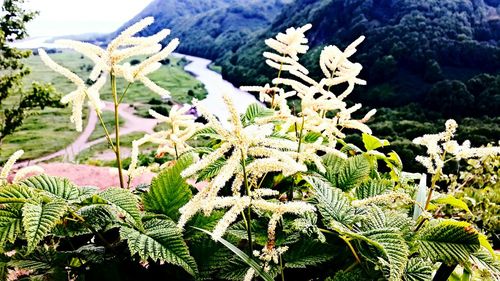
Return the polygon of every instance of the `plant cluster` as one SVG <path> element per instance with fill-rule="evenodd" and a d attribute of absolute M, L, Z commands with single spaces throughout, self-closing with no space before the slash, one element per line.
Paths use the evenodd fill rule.
<path fill-rule="evenodd" d="M 144 137 L 134 142 L 131 163 L 124 173 L 131 177 L 148 168 L 138 166 L 139 147 L 147 142 L 159 144 L 158 155 L 170 154 L 175 160 L 154 168 L 159 171 L 151 185 L 129 189 L 112 187 L 101 191 L 91 187 L 78 187 L 66 180 L 42 175 L 3 184 L 0 190 L 0 238 L 5 269 L 35 278 L 82 280 L 144 278 L 168 275 L 171 279 L 224 280 L 422 280 L 445 280 L 456 270 L 466 278 L 480 268 L 493 279 L 500 279 L 500 266 L 486 236 L 472 224 L 453 215 L 469 210 L 465 203 L 438 188 L 449 176 L 444 168 L 449 162 L 471 159 L 478 161 L 499 153 L 500 147 L 471 148 L 469 143 L 459 144 L 453 139 L 457 123 L 449 119 L 444 132 L 415 138 L 414 143 L 427 147 L 427 154 L 416 159 L 428 169 L 430 185 L 425 174 L 405 174 L 400 158 L 395 152 L 384 153 L 381 148 L 389 146 L 389 142 L 375 137 L 366 122 L 377 112 L 373 110 L 356 119 L 361 105 L 349 103 L 346 99 L 356 86 L 367 83 L 358 77 L 363 66 L 350 60 L 365 37 L 360 37 L 343 50 L 335 46 L 327 46 L 321 51 L 319 64 L 324 76 L 318 81 L 308 77 L 308 69 L 299 63 L 299 56 L 308 51 L 308 41 L 304 34 L 313 26 L 305 25 L 298 28 L 291 28 L 264 42 L 273 50 L 263 54 L 277 75 L 270 84 L 243 88 L 260 94 L 263 104 L 252 104 L 242 115 L 236 111 L 231 96 L 224 94 L 224 102 L 230 114 L 228 122 L 222 122 L 200 104 L 193 103 L 208 122 L 200 125 L 182 108 L 174 107 L 166 117 L 151 110 L 153 116 L 166 124 L 165 130 Z M 104 51 L 83 43 L 70 42 L 75 48 L 83 50 L 98 63 L 93 78 L 98 78 L 101 71 L 124 75 L 134 80 L 140 68 L 114 64 L 121 56 L 156 51 L 158 47 L 145 44 L 164 37 L 161 31 L 154 39 L 130 37 L 152 20 L 146 19 L 126 30 Z M 98 110 L 98 92 L 82 87 L 69 95 L 77 112 L 82 109 L 78 103 L 89 95 L 93 109 Z M 348 133 L 361 134 L 363 146 L 357 146 L 344 140 Z M 443 218 L 432 208 L 449 208 L 450 217 Z M 168 45 L 165 50 L 147 60 L 155 62 L 170 51 Z M 45 56 L 46 61 L 61 73 L 72 76 Z M 300 111 L 289 103 L 291 96 L 300 102 Z M 6 179 L 10 169 L 8 165 L 2 173 Z M 105 268 L 114 275 L 102 275 Z"/>

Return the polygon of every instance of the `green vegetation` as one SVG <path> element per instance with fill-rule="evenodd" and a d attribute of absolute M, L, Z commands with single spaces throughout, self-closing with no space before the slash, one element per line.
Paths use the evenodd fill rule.
<path fill-rule="evenodd" d="M 250 105 L 242 115 L 238 114 L 231 98 L 226 95 L 224 101 L 230 113 L 230 126 L 225 127 L 206 109 L 204 114 L 209 123 L 196 123 L 195 117 L 180 110 L 171 110 L 157 132 L 132 143 L 133 156 L 130 163 L 121 162 L 119 140 L 108 142 L 116 156 L 116 165 L 122 179 L 121 169 L 127 167 L 128 184 L 102 190 L 88 186 L 77 186 L 66 179 L 42 175 L 23 178 L 23 169 L 8 177 L 19 153 L 14 154 L 0 172 L 0 278 L 47 280 L 157 280 L 166 276 L 171 280 L 331 280 L 372 280 L 405 281 L 499 279 L 500 264 L 487 236 L 482 233 L 481 224 L 488 231 L 495 231 L 494 206 L 467 204 L 470 188 L 497 187 L 499 147 L 474 147 L 456 142 L 457 122 L 446 120 L 444 132 L 415 138 L 414 143 L 428 149 L 414 160 L 426 167 L 426 174 L 405 173 L 400 157 L 394 152 L 384 152 L 391 142 L 372 135 L 369 127 L 350 115 L 359 108 L 349 106 L 328 90 L 307 87 L 305 83 L 326 87 L 329 78 L 352 83 L 358 74 L 343 69 L 355 65 L 350 61 L 338 61 L 344 54 L 324 52 L 325 61 L 337 61 L 340 65 L 326 65 L 327 75 L 318 81 L 299 73 L 294 81 L 283 80 L 279 87 L 290 85 L 300 92 L 295 102 L 302 111 L 290 110 L 283 90 L 263 90 L 270 93 L 271 107 L 267 108 L 257 103 Z M 150 183 L 130 188 L 131 180 L 145 171 L 137 163 L 151 163 L 149 159 L 138 159 L 138 152 L 153 144 L 159 145 L 157 154 L 176 159 L 152 167 L 159 172 Z M 113 75 L 111 81 L 115 109 L 113 121 L 118 124 L 118 104 Z M 456 162 L 469 159 L 471 167 L 461 175 Z M 292 60 L 293 49 L 276 47 L 275 51 Z M 122 137 L 121 149 L 127 146 L 135 136 L 131 134 Z M 470 214 L 474 210 L 485 219 L 477 221 Z M 357 135 L 361 145 L 349 142 Z M 350 138 L 340 131 L 351 128 Z M 464 186 L 464 197 L 456 196 Z M 283 70 L 291 75 L 298 72 Z"/>
<path fill-rule="evenodd" d="M 25 10 L 23 4 L 24 0 L 7 0 L 2 2 L 0 13 L 2 16 L 0 19 L 0 123 L 0 164 L 2 161 L 1 153 L 5 153 L 9 155 L 13 152 L 3 146 L 1 142 L 18 141 L 22 141 L 22 137 L 7 139 L 10 136 L 23 125 L 27 117 L 33 114 L 36 109 L 43 109 L 49 106 L 62 107 L 54 93 L 54 89 L 49 85 L 42 84 L 35 82 L 31 83 L 30 87 L 23 85 L 24 79 L 30 73 L 30 69 L 26 66 L 23 60 L 27 58 L 31 55 L 31 51 L 19 50 L 9 45 L 12 41 L 22 39 L 27 36 L 25 24 L 33 19 L 36 13 Z"/>

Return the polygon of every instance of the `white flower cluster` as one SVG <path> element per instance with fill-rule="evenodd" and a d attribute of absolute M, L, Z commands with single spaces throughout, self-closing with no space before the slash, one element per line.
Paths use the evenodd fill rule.
<path fill-rule="evenodd" d="M 280 256 L 288 250 L 288 246 L 283 246 L 281 247 L 265 247 L 260 251 L 255 251 L 253 252 L 254 256 L 259 258 L 260 260 L 264 262 L 264 265 L 263 270 L 267 272 L 270 270 L 270 264 L 271 260 L 275 264 L 279 264 L 279 260 Z"/>
<path fill-rule="evenodd" d="M 2 168 L 0 172 L 0 185 L 8 183 L 8 178 L 11 171 L 16 161 L 24 154 L 24 150 L 18 150 L 11 155 Z M 43 173 L 44 169 L 39 166 L 32 165 L 34 166 L 28 166 L 18 170 L 13 178 L 12 182 L 15 183 L 25 178 L 27 175 L 35 173 Z"/>
<path fill-rule="evenodd" d="M 417 161 L 427 168 L 428 173 L 435 174 L 442 170 L 446 161 L 452 159 L 461 160 L 459 159 L 481 158 L 500 154 L 500 147 L 496 146 L 492 146 L 475 148 L 471 148 L 470 141 L 467 140 L 461 145 L 456 141 L 453 138 L 458 126 L 455 120 L 451 119 L 446 121 L 445 126 L 446 127 L 445 131 L 437 134 L 428 134 L 414 139 L 412 143 L 425 146 L 427 149 L 428 156 L 417 156 L 415 161 Z"/>
<path fill-rule="evenodd" d="M 354 89 L 355 85 L 366 85 L 365 81 L 357 77 L 363 68 L 359 63 L 353 63 L 349 59 L 356 51 L 357 46 L 363 41 L 364 37 L 359 38 L 342 51 L 337 46 L 327 46 L 322 50 L 319 63 L 325 77 L 318 82 L 307 76 L 308 71 L 298 63 L 298 54 L 303 54 L 308 50 L 307 41 L 304 32 L 310 29 L 312 25 L 308 24 L 300 28 L 289 28 L 285 34 L 281 33 L 274 39 L 267 39 L 265 43 L 283 57 L 278 61 L 278 55 L 265 52 L 264 56 L 268 59 L 268 64 L 273 67 L 279 69 L 278 77 L 272 81 L 274 86 L 267 84 L 263 87 L 257 86 L 244 86 L 240 88 L 245 91 L 258 92 L 261 101 L 271 103 L 271 107 L 277 109 L 272 116 L 257 119 L 258 124 L 276 123 L 280 133 L 285 134 L 292 140 L 302 142 L 301 138 L 309 134 L 318 134 L 322 136 L 313 143 L 302 143 L 296 156 L 300 163 L 311 162 L 323 172 L 324 168 L 317 154 L 318 151 L 335 154 L 340 157 L 346 158 L 345 154 L 335 149 L 337 139 L 346 137 L 341 129 L 347 128 L 360 130 L 365 133 L 371 134 L 371 130 L 365 123 L 375 114 L 376 110 L 371 110 L 360 120 L 352 120 L 352 114 L 361 108 L 361 103 L 350 107 L 344 100 Z M 296 95 L 300 100 L 302 110 L 298 115 L 294 115 L 286 100 Z M 347 84 L 346 89 L 341 93 L 336 95 L 331 91 L 336 85 Z M 287 71 L 292 78 L 281 78 L 282 71 Z M 292 89 L 285 92 L 285 88 Z"/>
<path fill-rule="evenodd" d="M 164 29 L 156 34 L 148 37 L 135 37 L 133 36 L 154 22 L 152 17 L 148 17 L 129 27 L 108 44 L 106 50 L 100 47 L 89 43 L 70 40 L 59 40 L 55 43 L 73 49 L 88 57 L 93 61 L 95 65 L 88 78 L 95 82 L 88 88 L 83 79 L 68 69 L 60 65 L 51 59 L 42 48 L 38 50 L 41 58 L 45 64 L 55 71 L 66 77 L 76 85 L 77 89 L 62 98 L 61 103 L 70 103 L 72 106 L 72 112 L 71 121 L 75 124 L 77 131 L 82 131 L 82 111 L 85 98 L 88 97 L 90 106 L 99 113 L 104 106 L 100 99 L 99 91 L 105 85 L 107 76 L 111 74 L 117 77 L 122 77 L 130 83 L 137 81 L 141 82 L 152 91 L 157 93 L 162 96 L 169 97 L 170 93 L 153 82 L 146 76 L 162 67 L 160 61 L 169 56 L 179 44 L 178 38 L 171 40 L 168 45 L 162 49 L 160 42 L 170 34 L 170 30 Z M 151 55 L 146 59 L 133 67 L 126 61 L 131 58 L 140 55 Z"/>
<path fill-rule="evenodd" d="M 144 169 L 143 167 L 138 167 L 138 158 L 140 146 L 149 142 L 159 145 L 157 152 L 157 157 L 167 154 L 177 157 L 192 148 L 186 143 L 201 125 L 200 123 L 196 123 L 193 115 L 188 114 L 189 107 L 181 107 L 176 105 L 171 108 L 168 116 L 164 116 L 152 110 L 149 111 L 149 114 L 157 119 L 160 123 L 164 123 L 168 129 L 151 134 L 147 134 L 139 140 L 134 140 L 132 143 L 131 162 L 127 174 L 131 179 L 142 173 Z"/>
<path fill-rule="evenodd" d="M 248 178 L 259 178 L 269 172 L 279 172 L 286 176 L 291 175 L 299 171 L 306 171 L 307 167 L 293 159 L 298 143 L 285 139 L 271 137 L 274 129 L 273 124 L 243 126 L 232 101 L 228 96 L 224 95 L 224 100 L 229 110 L 231 128 L 227 129 L 203 106 L 198 106 L 198 109 L 205 117 L 209 121 L 207 125 L 217 133 L 221 143 L 216 150 L 206 155 L 199 161 L 190 166 L 182 172 L 182 177 L 190 177 L 209 166 L 221 158 L 226 160 L 218 173 L 203 190 L 198 193 L 184 206 L 180 210 L 181 216 L 178 223 L 179 228 L 184 227 L 188 220 L 201 210 L 207 215 L 211 213 L 213 209 L 230 208 L 219 222 L 213 232 L 213 239 L 221 238 L 230 225 L 244 209 L 250 206 L 259 210 L 272 212 L 280 216 L 284 213 L 290 213 L 301 214 L 314 208 L 310 205 L 302 202 L 279 203 L 279 202 L 266 204 L 268 201 L 259 199 L 264 196 L 276 196 L 277 192 L 267 189 L 257 189 L 249 196 L 243 196 L 242 188 L 245 174 Z M 218 194 L 221 188 L 227 184 L 233 178 L 232 187 L 233 197 L 219 197 Z M 243 166 L 242 163 L 247 162 L 250 156 L 253 160 L 247 165 Z"/>

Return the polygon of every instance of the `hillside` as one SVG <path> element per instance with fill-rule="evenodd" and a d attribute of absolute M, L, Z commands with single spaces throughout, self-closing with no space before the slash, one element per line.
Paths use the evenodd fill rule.
<path fill-rule="evenodd" d="M 149 16 L 155 17 L 155 23 L 146 29 L 141 35 L 150 35 L 164 28 L 171 28 L 173 37 L 179 37 L 182 43 L 178 48 L 179 52 L 213 59 L 219 57 L 229 50 L 234 50 L 248 40 L 250 36 L 261 31 L 270 25 L 272 21 L 286 4 L 292 2 L 291 0 L 252 0 L 243 2 L 236 0 L 215 0 L 199 1 L 187 0 L 183 1 L 169 0 L 155 0 L 136 16 L 108 37 L 111 38 L 131 24 L 142 18 Z"/>
<path fill-rule="evenodd" d="M 367 37 L 356 56 L 356 60 L 362 63 L 365 68 L 362 75 L 370 84 L 358 95 L 361 100 L 377 106 L 399 106 L 415 101 L 422 101 L 435 83 L 445 79 L 453 79 L 465 81 L 480 73 L 497 73 L 500 69 L 500 1 L 466 0 L 431 0 L 427 1 L 413 0 L 354 0 L 350 1 L 338 0 L 297 0 L 295 4 L 286 7 L 265 32 L 233 51 L 229 51 L 216 61 L 223 66 L 225 77 L 238 84 L 255 83 L 260 84 L 275 74 L 266 67 L 260 53 L 267 48 L 263 44 L 263 39 L 271 37 L 291 26 L 298 26 L 310 22 L 314 27 L 307 33 L 312 49 L 301 61 L 316 75 L 321 75 L 316 63 L 321 47 L 331 44 L 343 46 L 363 34 Z"/>

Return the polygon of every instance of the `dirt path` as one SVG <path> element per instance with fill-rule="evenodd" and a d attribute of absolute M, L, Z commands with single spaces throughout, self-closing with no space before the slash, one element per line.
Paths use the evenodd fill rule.
<path fill-rule="evenodd" d="M 95 140 L 89 141 L 89 138 L 96 127 L 96 125 L 100 126 L 96 113 L 92 110 L 90 110 L 87 125 L 74 142 L 67 147 L 63 149 L 53 153 L 36 159 L 20 162 L 16 166 L 20 167 L 22 166 L 34 164 L 47 161 L 54 158 L 62 156 L 66 161 L 72 161 L 82 151 L 102 142 L 107 142 L 107 138 L 103 137 Z M 121 104 L 119 107 L 119 115 L 124 119 L 124 124 L 120 129 L 120 137 L 135 132 L 152 133 L 154 128 L 158 122 L 154 119 L 145 118 L 134 115 L 135 110 L 133 108 L 130 104 Z M 106 106 L 103 110 L 112 111 L 114 110 L 113 103 L 109 102 L 105 102 Z"/>

